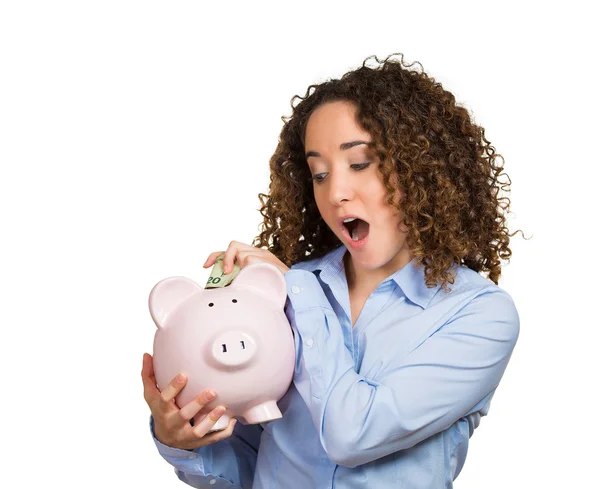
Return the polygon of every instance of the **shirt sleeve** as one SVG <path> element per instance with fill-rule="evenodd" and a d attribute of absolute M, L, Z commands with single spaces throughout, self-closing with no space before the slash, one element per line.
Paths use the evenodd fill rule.
<path fill-rule="evenodd" d="M 260 439 L 263 430 L 260 424 L 254 425 L 244 425 L 240 422 L 236 423 L 232 436 L 213 444 L 190 451 L 176 448 L 165 445 L 156 439 L 154 432 L 154 420 L 150 415 L 150 428 L 152 436 L 160 454 L 165 460 L 173 466 L 179 479 L 191 486 L 196 488 L 225 489 L 251 489 L 253 481 Z"/>
<path fill-rule="evenodd" d="M 319 434 L 322 446 L 334 464 L 355 467 L 410 447 L 431 436 L 446 429 L 459 419 L 483 406 L 500 382 L 519 334 L 519 318 L 511 297 L 499 287 L 484 288 L 440 328 L 411 352 L 378 376 L 376 381 L 364 378 L 355 371 L 351 354 L 345 346 L 340 323 L 314 274 L 304 270 L 290 270 L 285 274 L 291 306 L 286 311 L 295 334 L 297 353 L 294 378 L 295 385 L 306 404 Z"/>

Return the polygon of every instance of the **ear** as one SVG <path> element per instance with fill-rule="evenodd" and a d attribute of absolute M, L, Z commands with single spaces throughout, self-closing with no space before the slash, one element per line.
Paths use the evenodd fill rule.
<path fill-rule="evenodd" d="M 231 287 L 235 289 L 239 288 L 250 289 L 276 304 L 278 307 L 283 308 L 287 297 L 287 287 L 285 279 L 280 270 L 274 265 L 264 262 L 258 262 L 244 267 L 238 274 L 232 282 Z"/>
<path fill-rule="evenodd" d="M 149 296 L 148 302 L 151 316 L 158 328 L 164 327 L 168 315 L 189 297 L 194 294 L 203 290 L 193 281 L 184 277 L 171 277 L 161 281 L 154 286 Z"/>

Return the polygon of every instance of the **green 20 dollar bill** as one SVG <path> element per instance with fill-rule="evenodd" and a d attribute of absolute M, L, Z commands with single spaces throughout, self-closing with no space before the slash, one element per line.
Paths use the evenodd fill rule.
<path fill-rule="evenodd" d="M 217 258 L 217 259 L 211 270 L 210 276 L 205 286 L 205 289 L 224 287 L 230 284 L 241 269 L 235 261 L 234 268 L 229 274 L 225 274 L 223 270 L 223 263 L 224 253 Z"/>

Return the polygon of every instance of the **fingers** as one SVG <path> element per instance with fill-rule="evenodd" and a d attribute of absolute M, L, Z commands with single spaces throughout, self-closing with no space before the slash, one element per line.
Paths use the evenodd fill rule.
<path fill-rule="evenodd" d="M 266 250 L 264 250 L 236 241 L 231 241 L 227 249 L 224 253 L 223 266 L 223 270 L 226 275 L 232 272 L 234 268 L 234 262 L 237 262 L 240 268 L 244 268 L 248 263 L 249 257 L 253 255 L 259 255 Z"/>
<path fill-rule="evenodd" d="M 147 353 L 144 353 L 143 360 L 143 365 L 141 374 L 144 387 L 144 398 L 148 404 L 153 401 L 160 397 L 160 392 L 156 386 L 156 381 L 154 373 L 153 366 L 152 356 Z"/>
<path fill-rule="evenodd" d="M 240 250 L 256 249 L 251 246 L 237 241 L 231 241 L 226 251 L 214 252 L 210 254 L 203 266 L 205 268 L 212 266 L 220 255 L 224 254 L 223 265 L 223 270 L 227 275 L 233 271 L 234 262 Z M 242 267 L 242 262 L 238 259 L 238 264 Z"/>
<path fill-rule="evenodd" d="M 167 387 L 164 388 L 160 394 L 161 399 L 166 403 L 171 402 L 183 388 L 185 386 L 187 379 L 183 374 L 178 374 L 175 378 L 171 380 Z"/>
<path fill-rule="evenodd" d="M 226 275 L 233 271 L 235 261 L 241 269 L 253 262 L 265 261 L 274 265 L 284 274 L 290 269 L 269 251 L 261 248 L 257 248 L 237 241 L 231 241 L 226 251 L 220 251 L 211 253 L 203 266 L 205 268 L 214 265 L 219 256 L 223 255 L 223 270 Z"/>
<path fill-rule="evenodd" d="M 231 418 L 228 425 L 226 429 L 219 431 L 211 433 L 203 437 L 203 440 L 208 444 L 212 444 L 232 436 L 237 421 L 235 418 Z"/>
<path fill-rule="evenodd" d="M 223 251 L 218 251 L 210 254 L 205 263 L 202 267 L 207 268 L 213 265 L 221 254 L 226 253 Z"/>
<path fill-rule="evenodd" d="M 193 433 L 198 437 L 204 437 L 210 430 L 223 414 L 225 413 L 226 409 L 224 406 L 219 406 L 214 409 L 196 425 L 193 428 Z"/>
<path fill-rule="evenodd" d="M 180 409 L 179 413 L 183 421 L 189 421 L 193 417 L 217 396 L 214 391 L 206 390 L 199 395 L 194 399 Z"/>
<path fill-rule="evenodd" d="M 245 244 L 235 241 L 231 241 L 225 253 L 223 261 L 223 270 L 226 275 L 233 271 L 234 265 L 235 260 L 242 248 L 248 248 L 249 246 Z M 243 266 L 241 259 L 238 259 L 238 262 L 241 268 Z"/>

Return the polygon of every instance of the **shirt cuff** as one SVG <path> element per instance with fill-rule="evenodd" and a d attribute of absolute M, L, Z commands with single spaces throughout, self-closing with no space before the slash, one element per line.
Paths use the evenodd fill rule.
<path fill-rule="evenodd" d="M 154 421 L 151 415 L 149 423 L 151 434 L 160 454 L 166 459 L 168 458 L 175 459 L 191 460 L 198 459 L 195 463 L 196 467 L 204 473 L 204 468 L 202 460 L 199 454 L 194 451 L 185 450 L 168 446 L 159 441 L 156 437 L 154 431 Z"/>

